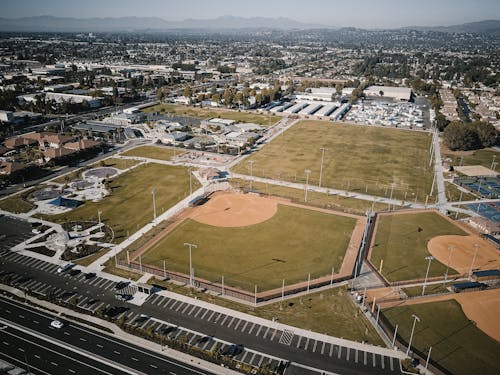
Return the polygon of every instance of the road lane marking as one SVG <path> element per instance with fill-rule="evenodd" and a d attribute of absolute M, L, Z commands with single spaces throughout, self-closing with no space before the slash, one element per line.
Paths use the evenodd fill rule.
<path fill-rule="evenodd" d="M 137 358 L 133 357 L 130 358 L 134 361 L 139 361 Z"/>

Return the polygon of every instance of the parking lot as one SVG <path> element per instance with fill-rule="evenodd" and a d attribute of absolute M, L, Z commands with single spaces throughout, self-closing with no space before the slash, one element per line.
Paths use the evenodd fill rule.
<path fill-rule="evenodd" d="M 9 216 L 0 214 L 0 251 L 9 249 L 24 241 L 33 236 L 31 224 L 24 220 L 19 219 Z"/>

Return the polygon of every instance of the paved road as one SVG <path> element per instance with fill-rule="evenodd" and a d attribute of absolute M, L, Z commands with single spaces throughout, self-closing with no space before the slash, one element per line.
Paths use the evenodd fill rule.
<path fill-rule="evenodd" d="M 190 343 L 207 344 L 201 338 L 212 337 L 227 345 L 233 343 L 244 344 L 245 350 L 238 359 L 255 365 L 284 359 L 299 364 L 340 374 L 392 374 L 399 373 L 399 365 L 397 359 L 388 356 L 308 338 L 294 333 L 277 330 L 241 319 L 237 319 L 233 316 L 212 311 L 194 304 L 186 303 L 162 296 L 154 296 L 141 307 L 116 301 L 114 288 L 115 282 L 99 277 L 87 279 L 81 274 L 72 277 L 67 273 L 61 274 L 56 272 L 56 265 L 8 251 L 1 254 L 0 269 L 3 273 L 14 272 L 14 280 L 19 283 L 18 288 L 26 287 L 39 294 L 46 294 L 51 291 L 63 301 L 73 300 L 80 307 L 92 312 L 110 305 L 120 305 L 126 307 L 127 311 L 123 313 L 131 324 L 158 330 L 171 327 L 175 328 L 170 333 L 175 337 L 184 334 Z M 303 373 L 300 367 L 293 366 L 287 371 L 287 375 Z M 141 319 L 141 314 L 146 314 L 151 318 Z"/>
<path fill-rule="evenodd" d="M 0 296 L 0 324 L 8 327 L 0 332 L 1 339 L 0 346 L 1 356 L 7 359 L 14 358 L 18 361 L 16 365 L 20 366 L 23 360 L 33 367 L 32 372 L 39 374 L 69 374 L 73 373 L 84 374 L 158 374 L 199 375 L 211 373 L 160 355 L 156 353 L 102 333 L 94 331 L 75 323 L 66 323 L 63 328 L 57 329 L 50 326 L 50 322 L 55 318 L 49 314 L 39 311 Z M 40 370 L 35 371 L 34 366 Z"/>

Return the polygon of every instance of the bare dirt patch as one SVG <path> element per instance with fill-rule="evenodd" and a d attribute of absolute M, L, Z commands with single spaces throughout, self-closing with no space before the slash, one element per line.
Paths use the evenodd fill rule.
<path fill-rule="evenodd" d="M 467 176 L 497 176 L 498 173 L 497 173 L 491 169 L 485 167 L 480 165 L 472 165 L 470 166 L 459 166 L 455 167 L 455 170 Z"/>
<path fill-rule="evenodd" d="M 483 270 L 500 268 L 500 257 L 499 252 L 490 242 L 483 239 L 474 233 L 468 236 L 461 236 L 451 235 L 434 237 L 429 241 L 427 246 L 430 253 L 441 263 L 447 265 L 450 254 L 450 248 L 453 248 L 450 263 L 450 267 L 460 273 L 465 273 L 469 272 L 476 249 L 474 244 L 479 244 L 479 249 L 473 267 L 474 270 L 481 269 Z"/>
<path fill-rule="evenodd" d="M 208 202 L 192 211 L 189 217 L 196 221 L 205 224 L 222 227 L 239 227 L 253 225 L 268 220 L 276 214 L 279 200 L 260 196 L 252 194 L 246 194 L 221 192 L 213 194 Z"/>

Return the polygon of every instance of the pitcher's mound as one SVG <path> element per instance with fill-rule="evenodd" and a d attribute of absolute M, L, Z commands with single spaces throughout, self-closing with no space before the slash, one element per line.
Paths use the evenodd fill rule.
<path fill-rule="evenodd" d="M 264 198 L 256 195 L 250 194 L 220 192 L 212 195 L 208 202 L 201 206 L 196 207 L 196 208 L 189 217 L 201 223 L 223 227 L 236 227 L 247 226 L 259 223 L 269 219 L 277 212 L 277 200 L 270 198 Z"/>

